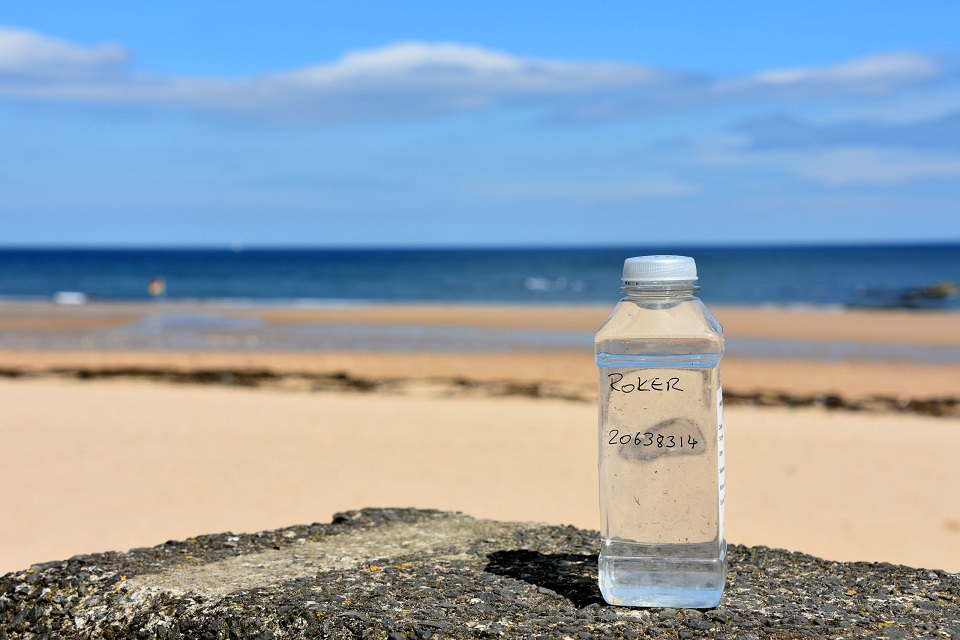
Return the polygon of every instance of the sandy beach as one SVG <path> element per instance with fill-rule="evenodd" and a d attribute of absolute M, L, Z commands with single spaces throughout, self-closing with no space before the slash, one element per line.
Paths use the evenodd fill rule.
<path fill-rule="evenodd" d="M 0 573 L 73 554 L 145 546 L 217 531 L 249 532 L 329 519 L 335 511 L 372 506 L 411 506 L 461 511 L 478 517 L 540 521 L 597 529 L 595 368 L 589 348 L 563 344 L 556 347 L 488 349 L 481 342 L 466 350 L 274 350 L 263 348 L 263 332 L 325 327 L 455 327 L 469 332 L 540 331 L 567 336 L 593 333 L 610 309 L 595 307 L 423 306 L 354 306 L 338 308 L 214 308 L 185 305 L 56 305 L 2 303 L 0 314 L 0 439 L 4 444 L 4 525 L 0 530 Z M 782 547 L 839 560 L 884 561 L 960 572 L 960 502 L 953 497 L 960 482 L 960 418 L 925 415 L 911 411 L 830 409 L 804 401 L 795 406 L 727 406 L 727 540 L 733 543 Z M 907 407 L 912 400 L 956 398 L 960 393 L 960 362 L 950 359 L 754 357 L 730 351 L 722 364 L 725 393 L 771 392 L 795 397 L 894 398 Z M 960 321 L 949 313 L 715 308 L 728 337 L 941 350 L 948 354 L 960 347 Z M 224 348 L 200 350 L 128 349 L 115 337 L 156 312 L 257 321 L 208 331 Z M 318 388 L 293 379 L 259 387 L 158 381 L 136 373 L 146 371 L 257 371 L 332 375 L 365 383 L 352 389 Z"/>

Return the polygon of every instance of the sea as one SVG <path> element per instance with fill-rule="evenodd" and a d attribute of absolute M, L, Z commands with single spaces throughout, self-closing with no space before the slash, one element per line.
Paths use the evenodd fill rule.
<path fill-rule="evenodd" d="M 960 283 L 960 243 L 953 244 L 747 247 L 673 247 L 450 249 L 51 249 L 0 248 L 0 300 L 69 300 L 106 301 L 135 301 L 161 297 L 169 300 L 256 304 L 328 305 L 343 302 L 406 302 L 611 304 L 619 299 L 620 274 L 625 257 L 666 253 L 694 256 L 698 265 L 700 296 L 708 305 L 740 305 L 872 307 L 960 310 L 960 298 L 952 287 Z"/>
<path fill-rule="evenodd" d="M 334 324 L 267 326 L 216 309 L 251 306 L 329 307 L 373 303 L 614 305 L 618 299 L 623 260 L 631 256 L 668 253 L 693 256 L 697 263 L 701 298 L 708 306 L 735 305 L 782 308 L 810 307 L 840 311 L 850 308 L 889 308 L 957 313 L 960 309 L 960 243 L 953 244 L 747 247 L 676 247 L 441 249 L 0 249 L 0 317 L 4 302 L 28 301 L 67 304 L 155 301 L 195 302 L 199 305 L 156 305 L 138 325 L 72 332 L 0 330 L 0 349 L 363 351 L 494 351 L 498 350 L 592 348 L 593 332 L 424 326 Z M 925 362 L 960 362 L 960 347 L 768 339 L 727 336 L 727 353 L 750 357 L 889 360 Z"/>

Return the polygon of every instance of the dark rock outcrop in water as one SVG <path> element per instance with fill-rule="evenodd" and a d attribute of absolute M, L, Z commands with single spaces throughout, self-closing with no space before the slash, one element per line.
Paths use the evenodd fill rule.
<path fill-rule="evenodd" d="M 0 577 L 0 638 L 338 638 L 422 639 L 431 638 L 725 638 L 785 640 L 795 638 L 960 638 L 960 575 L 884 564 L 838 563 L 764 547 L 731 546 L 727 587 L 720 606 L 713 610 L 635 609 L 608 606 L 601 600 L 596 584 L 597 533 L 569 527 L 477 520 L 458 514 L 412 510 L 372 509 L 336 515 L 333 522 L 249 535 L 209 535 L 128 552 L 87 555 L 39 565 Z"/>
<path fill-rule="evenodd" d="M 946 305 L 946 301 L 957 296 L 959 287 L 955 281 L 941 281 L 936 283 L 905 288 L 896 288 L 876 289 L 866 288 L 859 290 L 856 298 L 846 306 L 855 308 L 939 309 Z"/>

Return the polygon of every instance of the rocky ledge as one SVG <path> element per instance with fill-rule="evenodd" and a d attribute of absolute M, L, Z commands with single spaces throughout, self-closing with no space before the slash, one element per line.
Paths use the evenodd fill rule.
<path fill-rule="evenodd" d="M 597 533 L 569 527 L 477 520 L 460 514 L 412 510 L 371 509 L 335 515 L 333 522 L 247 535 L 209 535 L 128 552 L 87 555 L 39 565 L 0 577 L 0 638 L 380 638 L 384 639 L 469 638 L 743 638 L 960 638 L 960 575 L 877 563 L 839 563 L 765 547 L 731 546 L 727 587 L 720 606 L 712 610 L 634 609 L 607 606 L 598 595 L 596 561 Z"/>

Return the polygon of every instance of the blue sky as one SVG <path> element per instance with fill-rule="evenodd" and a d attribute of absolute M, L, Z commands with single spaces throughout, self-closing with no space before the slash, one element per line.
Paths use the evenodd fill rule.
<path fill-rule="evenodd" d="M 960 240 L 960 2 L 671 3 L 530 1 L 316 2 L 54 2 L 38 0 L 0 8 L 0 245 L 316 246 L 627 245 Z"/>

